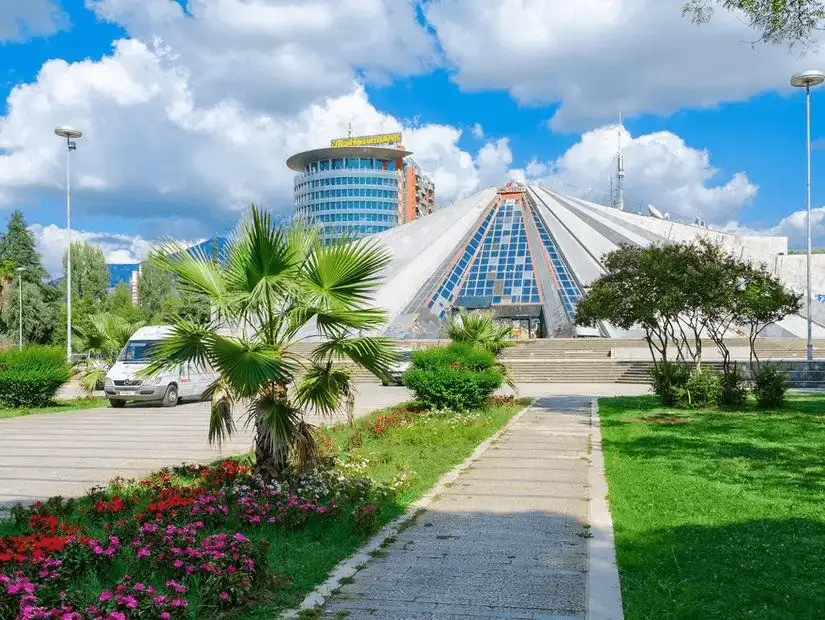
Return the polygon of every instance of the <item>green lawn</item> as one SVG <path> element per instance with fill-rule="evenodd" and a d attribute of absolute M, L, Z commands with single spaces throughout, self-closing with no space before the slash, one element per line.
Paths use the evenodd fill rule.
<path fill-rule="evenodd" d="M 79 398 L 62 401 L 58 401 L 52 406 L 41 408 L 0 408 L 0 420 L 38 414 L 58 413 L 70 410 L 94 408 L 107 407 L 109 402 L 104 398 Z"/>
<path fill-rule="evenodd" d="M 825 394 L 791 394 L 783 411 L 758 412 L 754 408 L 733 412 L 708 411 L 686 412 L 661 407 L 654 396 L 599 399 L 610 506 L 613 517 L 626 618 L 821 618 L 825 613 Z"/>

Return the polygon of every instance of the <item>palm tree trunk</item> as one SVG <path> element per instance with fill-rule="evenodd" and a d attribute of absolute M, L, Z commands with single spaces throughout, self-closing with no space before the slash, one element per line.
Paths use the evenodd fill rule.
<path fill-rule="evenodd" d="M 259 419 L 256 423 L 255 444 L 255 457 L 254 474 L 260 477 L 266 482 L 278 479 L 284 472 L 288 464 L 289 448 L 280 439 L 272 437 L 264 428 L 262 423 Z"/>

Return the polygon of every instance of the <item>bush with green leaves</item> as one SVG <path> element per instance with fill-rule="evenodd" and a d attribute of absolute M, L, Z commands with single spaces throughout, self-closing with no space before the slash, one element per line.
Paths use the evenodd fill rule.
<path fill-rule="evenodd" d="M 685 385 L 676 389 L 676 406 L 680 408 L 701 408 L 714 406 L 718 404 L 722 390 L 722 384 L 721 373 L 710 367 L 704 367 L 691 372 Z"/>
<path fill-rule="evenodd" d="M 789 387 L 788 379 L 784 371 L 775 365 L 767 364 L 761 364 L 755 374 L 753 392 L 756 398 L 758 407 L 763 409 L 778 408 L 783 406 L 785 398 L 785 394 Z"/>
<path fill-rule="evenodd" d="M 651 379 L 651 385 L 654 391 L 662 400 L 665 406 L 677 406 L 678 391 L 685 388 L 690 377 L 690 370 L 686 365 L 663 361 L 651 368 L 649 372 Z"/>
<path fill-rule="evenodd" d="M 744 405 L 747 399 L 747 389 L 737 364 L 734 362 L 727 372 L 722 374 L 721 379 L 721 390 L 719 396 L 719 405 L 726 407 L 740 407 Z"/>
<path fill-rule="evenodd" d="M 428 407 L 439 409 L 465 410 L 478 407 L 501 386 L 504 379 L 494 355 L 485 349 L 464 344 L 455 343 L 448 346 L 439 346 L 415 351 L 412 356 L 412 368 L 404 374 L 404 382 L 415 394 L 416 399 Z"/>
<path fill-rule="evenodd" d="M 65 352 L 58 347 L 30 346 L 20 351 L 15 349 L 0 353 L 0 404 L 7 407 L 44 407 L 53 402 L 56 392 L 71 376 L 71 369 L 65 358 Z"/>

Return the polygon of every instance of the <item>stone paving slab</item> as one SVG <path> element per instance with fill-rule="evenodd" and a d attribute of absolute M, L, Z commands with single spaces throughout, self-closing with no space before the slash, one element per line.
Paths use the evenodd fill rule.
<path fill-rule="evenodd" d="M 590 398 L 561 398 L 541 399 L 515 422 L 403 532 L 325 603 L 321 618 L 461 619 L 484 618 L 583 619 L 587 608 L 588 456 L 590 432 Z"/>

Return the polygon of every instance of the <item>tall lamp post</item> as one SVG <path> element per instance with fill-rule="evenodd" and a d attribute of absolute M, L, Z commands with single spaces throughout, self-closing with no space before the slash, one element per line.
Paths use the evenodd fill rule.
<path fill-rule="evenodd" d="M 807 236 L 807 342 L 807 361 L 813 361 L 812 322 L 812 291 L 811 264 L 812 260 L 811 217 L 811 124 L 810 101 L 810 88 L 825 83 L 825 73 L 815 70 L 807 70 L 793 75 L 791 79 L 791 85 L 800 88 L 804 87 L 806 91 L 806 136 L 807 158 L 807 214 L 806 218 Z"/>
<path fill-rule="evenodd" d="M 19 350 L 22 350 L 23 344 L 23 315 L 22 292 L 22 272 L 26 270 L 26 267 L 18 267 L 14 269 L 18 274 L 19 300 L 19 313 L 18 317 L 19 321 Z"/>
<path fill-rule="evenodd" d="M 67 214 L 67 229 L 68 233 L 67 260 L 66 286 L 67 290 L 67 359 L 71 364 L 71 355 L 72 351 L 71 340 L 72 335 L 71 322 L 72 317 L 71 306 L 72 285 L 71 274 L 71 202 L 70 179 L 70 156 L 72 151 L 76 150 L 76 144 L 75 140 L 83 136 L 82 132 L 71 127 L 65 126 L 55 128 L 54 133 L 61 138 L 65 138 L 67 147 L 66 172 Z"/>

